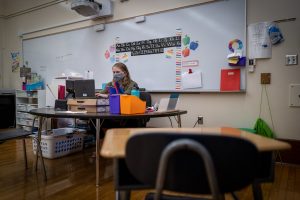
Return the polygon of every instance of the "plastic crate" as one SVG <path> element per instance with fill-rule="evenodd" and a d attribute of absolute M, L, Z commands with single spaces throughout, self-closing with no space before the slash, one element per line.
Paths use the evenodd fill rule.
<path fill-rule="evenodd" d="M 29 91 L 36 90 L 40 90 L 44 88 L 44 84 L 43 81 L 39 81 L 39 82 L 28 84 L 26 84 L 26 90 Z"/>
<path fill-rule="evenodd" d="M 41 141 L 41 148 L 43 157 L 51 159 L 60 157 L 76 152 L 81 151 L 83 148 L 83 139 L 85 130 L 80 129 L 79 131 L 74 132 L 75 129 L 73 129 L 71 134 L 69 133 L 70 129 L 65 129 L 66 131 L 62 129 L 56 129 L 55 132 L 59 132 L 59 134 L 42 135 L 46 132 L 42 132 Z M 32 143 L 33 145 L 33 151 L 36 155 L 37 145 L 36 139 L 37 135 L 32 135 L 33 139 Z M 61 133 L 65 131 L 65 135 Z"/>

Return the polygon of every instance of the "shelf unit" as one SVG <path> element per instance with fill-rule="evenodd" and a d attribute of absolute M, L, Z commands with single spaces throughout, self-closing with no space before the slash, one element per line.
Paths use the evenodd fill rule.
<path fill-rule="evenodd" d="M 24 130 L 31 131 L 32 129 L 33 122 L 34 116 L 28 113 L 31 109 L 40 108 L 45 107 L 46 103 L 46 94 L 45 90 L 38 90 L 28 91 L 20 90 L 16 90 L 16 127 L 19 128 L 23 128 Z M 34 127 L 38 127 L 38 119 L 36 119 L 34 125 Z"/>

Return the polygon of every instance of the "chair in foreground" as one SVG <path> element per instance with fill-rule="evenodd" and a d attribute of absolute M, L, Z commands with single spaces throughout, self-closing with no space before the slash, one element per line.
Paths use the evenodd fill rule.
<path fill-rule="evenodd" d="M 155 195 L 153 193 L 147 194 L 146 199 L 150 200 L 156 195 L 156 199 L 186 199 L 200 199 L 193 197 L 182 197 L 166 195 L 161 195 L 162 189 L 189 194 L 211 194 L 213 199 L 224 199 L 224 194 L 241 189 L 254 182 L 257 164 L 258 152 L 254 144 L 242 139 L 228 136 L 198 134 L 180 133 L 155 133 L 138 134 L 133 136 L 128 140 L 126 148 L 126 156 L 125 161 L 131 174 L 138 180 L 144 184 L 156 189 Z"/>

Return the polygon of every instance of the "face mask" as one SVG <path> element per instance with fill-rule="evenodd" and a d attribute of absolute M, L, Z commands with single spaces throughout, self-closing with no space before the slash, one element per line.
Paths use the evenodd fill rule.
<path fill-rule="evenodd" d="M 117 73 L 113 74 L 113 80 L 117 82 L 121 80 L 125 77 L 125 74 L 123 73 Z"/>

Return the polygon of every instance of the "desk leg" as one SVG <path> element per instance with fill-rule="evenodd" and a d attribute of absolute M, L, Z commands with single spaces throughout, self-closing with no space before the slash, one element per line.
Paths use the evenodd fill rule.
<path fill-rule="evenodd" d="M 181 128 L 181 115 L 179 113 L 177 117 L 178 119 L 178 123 L 177 121 L 178 125 L 178 128 Z"/>
<path fill-rule="evenodd" d="M 130 200 L 130 191 L 125 190 L 119 191 L 121 190 L 117 190 L 115 193 L 115 200 Z"/>
<path fill-rule="evenodd" d="M 47 181 L 47 178 L 46 171 L 43 158 L 42 153 L 40 142 L 41 142 L 41 135 L 43 122 L 44 118 L 43 117 L 39 117 L 39 121 L 38 136 L 37 143 L 36 158 L 35 169 L 37 172 L 38 162 L 38 157 L 40 156 L 42 167 L 44 177 L 44 181 Z"/>
<path fill-rule="evenodd" d="M 100 174 L 99 170 L 100 166 L 100 133 L 101 125 L 100 120 L 98 117 L 96 120 L 96 154 L 95 152 L 96 156 L 96 186 L 98 187 L 100 184 Z"/>
<path fill-rule="evenodd" d="M 27 155 L 26 148 L 26 142 L 24 137 L 22 140 L 23 146 L 23 150 L 25 165 L 25 169 L 28 169 Z"/>
<path fill-rule="evenodd" d="M 126 190 L 122 189 L 120 189 L 120 183 L 121 181 L 124 185 L 124 179 L 129 178 L 131 181 L 128 181 L 132 184 L 132 179 L 130 173 L 125 165 L 125 161 L 122 159 L 123 162 L 121 162 L 121 159 L 119 159 L 115 158 L 114 161 L 113 165 L 114 167 L 114 174 L 115 192 L 115 200 L 130 200 L 131 191 L 129 188 L 131 187 L 127 185 L 128 188 Z M 121 173 L 122 175 L 124 177 L 121 177 Z M 126 186 L 126 183 L 125 184 Z"/>
<path fill-rule="evenodd" d="M 264 199 L 262 197 L 262 193 L 261 184 L 257 182 L 255 182 L 252 184 L 253 196 L 254 198 L 252 199 L 256 200 L 260 200 Z"/>

